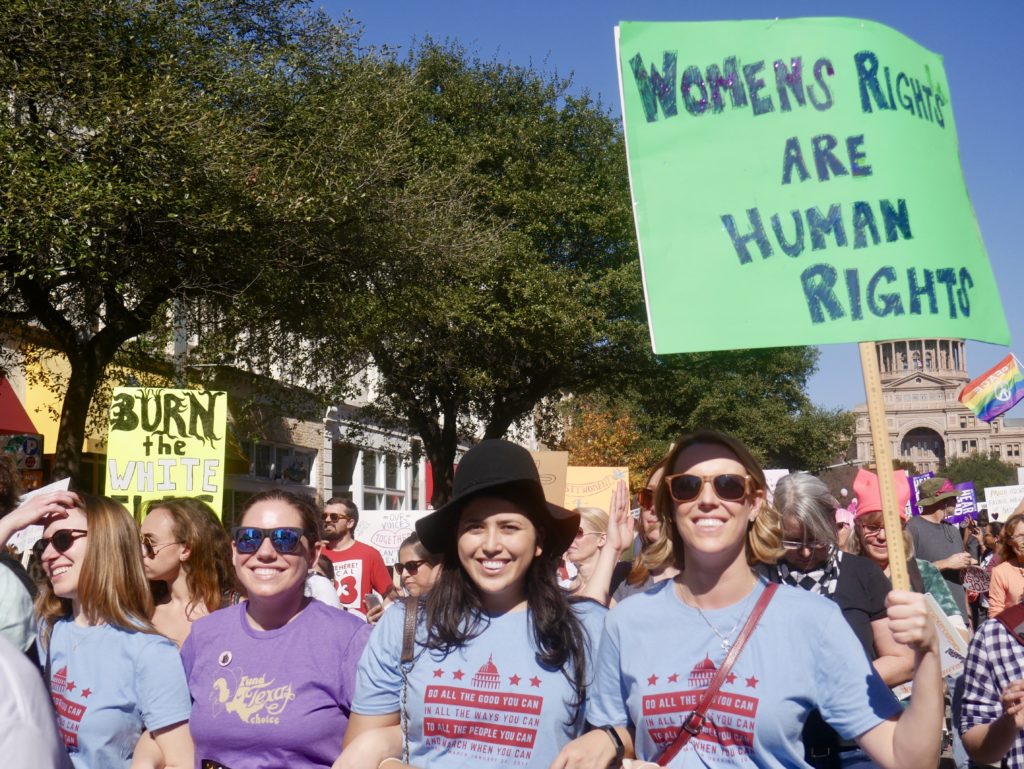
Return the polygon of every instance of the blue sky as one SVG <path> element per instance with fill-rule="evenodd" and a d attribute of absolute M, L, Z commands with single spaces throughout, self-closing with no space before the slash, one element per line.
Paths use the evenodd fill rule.
<path fill-rule="evenodd" d="M 887 24 L 944 57 L 967 186 L 995 272 L 1016 351 L 1024 355 L 1024 302 L 1017 301 L 1015 289 L 1024 288 L 1024 259 L 1019 258 L 1018 225 L 1024 221 L 1024 199 L 1019 180 L 1024 179 L 1024 157 L 1018 143 L 1024 131 L 1024 93 L 1020 42 L 1024 29 L 1024 4 L 1016 0 L 991 0 L 973 3 L 944 0 L 794 0 L 713 2 L 701 0 L 611 2 L 607 0 L 569 2 L 525 0 L 503 3 L 458 0 L 329 0 L 321 5 L 336 18 L 346 13 L 363 25 L 363 43 L 407 49 L 410 43 L 425 36 L 457 40 L 484 59 L 494 58 L 572 77 L 576 91 L 587 90 L 618 114 L 618 91 L 612 30 L 619 20 L 662 20 L 685 21 L 812 16 L 846 16 L 870 19 Z M 823 346 L 819 370 L 810 383 L 810 396 L 818 405 L 850 408 L 864 400 L 857 346 L 852 344 Z M 968 344 L 968 367 L 974 377 L 1006 355 L 1007 348 L 972 342 Z M 1007 415 L 1024 417 L 1024 404 Z"/>

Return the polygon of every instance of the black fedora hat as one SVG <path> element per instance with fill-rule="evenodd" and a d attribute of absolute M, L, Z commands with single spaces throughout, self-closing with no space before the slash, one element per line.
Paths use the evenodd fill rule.
<path fill-rule="evenodd" d="M 524 447 L 499 439 L 487 439 L 476 445 L 462 458 L 455 471 L 453 497 L 447 504 L 416 522 L 416 530 L 425 548 L 431 552 L 448 552 L 453 549 L 457 524 L 461 511 L 472 498 L 485 494 L 504 498 L 519 504 L 535 523 L 541 523 L 547 531 L 547 537 L 543 545 L 546 551 L 558 555 L 564 553 L 575 537 L 578 530 L 580 517 L 577 513 L 547 502 L 536 465 L 530 453 Z"/>

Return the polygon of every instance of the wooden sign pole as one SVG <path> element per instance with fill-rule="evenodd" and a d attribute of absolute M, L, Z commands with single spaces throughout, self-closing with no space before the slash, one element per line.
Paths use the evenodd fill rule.
<path fill-rule="evenodd" d="M 861 342 L 859 345 L 876 470 L 878 476 L 889 561 L 891 583 L 894 589 L 910 590 L 909 575 L 907 569 L 907 558 L 904 546 L 902 522 L 894 487 L 891 449 L 875 346 L 873 342 Z"/>

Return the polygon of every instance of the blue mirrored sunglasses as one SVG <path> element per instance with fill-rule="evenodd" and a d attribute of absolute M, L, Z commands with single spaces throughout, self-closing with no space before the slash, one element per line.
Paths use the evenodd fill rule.
<path fill-rule="evenodd" d="M 244 554 L 251 554 L 257 551 L 265 538 L 269 538 L 275 551 L 282 554 L 292 554 L 298 550 L 301 538 L 305 533 L 302 528 L 292 527 L 281 527 L 268 529 L 244 526 L 236 526 L 231 529 L 231 535 L 238 552 Z"/>

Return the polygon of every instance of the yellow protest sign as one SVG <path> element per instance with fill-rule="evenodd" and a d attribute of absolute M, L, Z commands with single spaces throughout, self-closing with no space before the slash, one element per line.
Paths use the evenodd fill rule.
<path fill-rule="evenodd" d="M 628 483 L 628 467 L 591 467 L 569 466 L 567 470 L 565 497 L 565 507 L 572 509 L 580 507 L 597 507 L 609 513 L 612 494 L 616 485 L 620 479 Z"/>
<path fill-rule="evenodd" d="M 227 421 L 227 392 L 141 387 L 116 388 L 111 400 L 106 471 L 106 494 L 123 503 L 136 514 L 150 501 L 181 496 L 201 498 L 221 516 L 225 474 L 224 463 Z"/>

